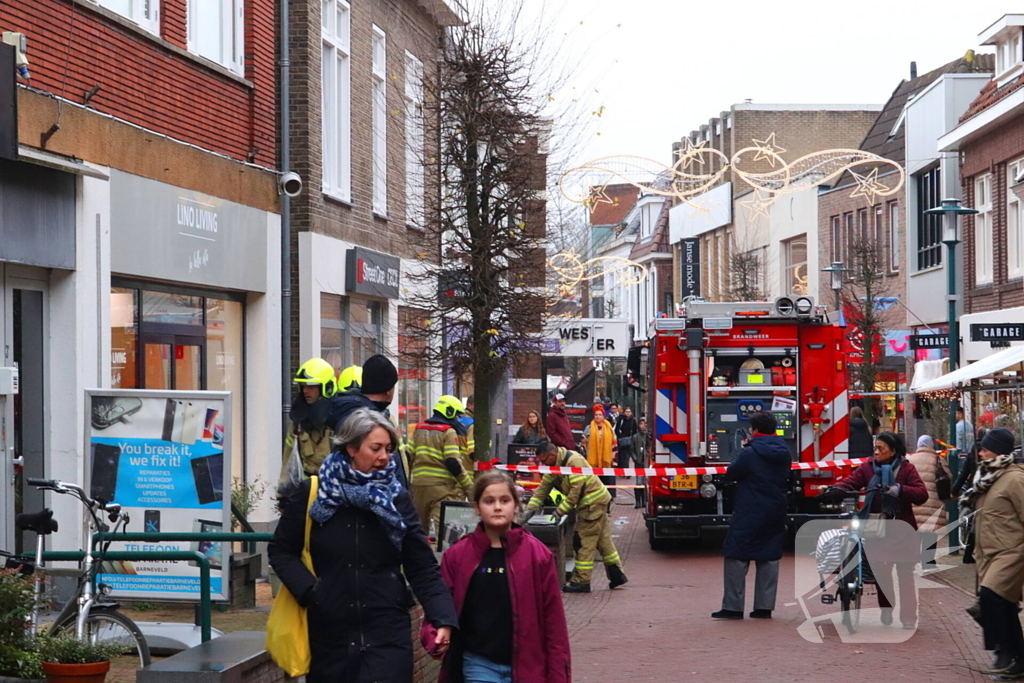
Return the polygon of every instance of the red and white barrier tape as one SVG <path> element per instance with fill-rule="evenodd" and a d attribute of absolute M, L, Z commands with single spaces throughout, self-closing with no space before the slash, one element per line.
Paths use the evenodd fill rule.
<path fill-rule="evenodd" d="M 594 468 L 547 466 L 543 465 L 510 465 L 498 463 L 477 463 L 475 469 L 480 470 L 495 468 L 515 472 L 550 474 L 576 474 L 625 477 L 640 476 L 671 476 L 717 474 L 725 473 L 728 466 L 694 467 L 660 467 L 638 468 Z M 812 463 L 796 462 L 791 464 L 793 470 L 833 469 L 858 465 L 866 461 L 866 457 L 857 459 L 822 461 Z"/>

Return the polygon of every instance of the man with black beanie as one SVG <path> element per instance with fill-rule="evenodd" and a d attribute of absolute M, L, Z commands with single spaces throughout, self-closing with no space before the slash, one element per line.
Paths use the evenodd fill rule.
<path fill-rule="evenodd" d="M 389 406 L 393 399 L 398 378 L 397 368 L 387 357 L 377 354 L 367 359 L 362 366 L 363 373 L 361 387 L 335 395 L 332 399 L 332 407 L 330 423 L 334 425 L 336 434 L 341 424 L 351 413 L 360 408 L 367 408 L 381 413 L 390 418 Z M 408 488 L 408 481 L 405 464 L 399 453 L 391 453 L 391 458 L 397 465 L 396 475 L 404 487 Z"/>

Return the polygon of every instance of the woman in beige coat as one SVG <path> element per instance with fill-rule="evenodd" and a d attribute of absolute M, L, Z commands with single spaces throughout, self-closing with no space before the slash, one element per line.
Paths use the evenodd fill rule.
<path fill-rule="evenodd" d="M 944 472 L 946 477 L 950 477 L 950 472 L 944 456 L 937 454 L 933 440 L 929 435 L 923 435 L 918 440 L 916 452 L 908 456 L 908 460 L 915 466 L 928 491 L 928 499 L 924 504 L 912 506 L 919 530 L 923 533 L 934 533 L 943 528 L 947 523 L 947 513 L 944 502 L 938 496 L 936 483 L 940 469 Z"/>
<path fill-rule="evenodd" d="M 982 673 L 997 674 L 1004 680 L 1019 680 L 1024 677 L 1024 635 L 1018 615 L 1024 581 L 1024 521 L 1020 512 L 1024 509 L 1024 465 L 1014 463 L 1014 434 L 1005 428 L 996 428 L 989 431 L 979 445 L 979 468 L 970 488 L 960 499 L 961 511 L 975 509 L 974 524 L 976 536 L 975 556 L 977 563 L 981 617 L 986 649 L 997 651 L 994 667 Z"/>

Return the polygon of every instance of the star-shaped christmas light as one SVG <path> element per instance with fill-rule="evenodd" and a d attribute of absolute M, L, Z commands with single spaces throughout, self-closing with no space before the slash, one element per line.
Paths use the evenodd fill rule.
<path fill-rule="evenodd" d="M 705 199 L 698 202 L 686 202 L 694 211 L 689 218 L 693 219 L 699 216 L 703 217 L 708 223 L 712 222 L 711 212 L 720 205 L 720 202 L 708 199 Z"/>
<path fill-rule="evenodd" d="M 754 159 L 755 162 L 763 159 L 767 161 L 772 168 L 775 168 L 776 157 L 787 150 L 778 146 L 775 142 L 775 133 L 773 132 L 764 140 L 753 140 L 757 148 L 757 153 Z"/>
<path fill-rule="evenodd" d="M 770 220 L 770 214 L 769 209 L 774 202 L 772 198 L 764 198 L 759 191 L 755 191 L 750 199 L 742 203 L 747 208 L 749 220 L 754 221 L 760 216 Z"/>
<path fill-rule="evenodd" d="M 685 171 L 689 171 L 694 161 L 703 167 L 704 161 L 702 153 L 706 142 L 702 140 L 698 145 L 694 145 L 688 137 L 685 142 L 685 148 L 677 152 L 679 158 L 676 165 L 678 169 Z"/>
<path fill-rule="evenodd" d="M 593 210 L 599 204 L 605 203 L 611 205 L 615 204 L 615 200 L 608 196 L 606 189 L 608 185 L 596 186 L 591 187 L 588 197 L 584 200 L 584 204 L 588 210 Z"/>
<path fill-rule="evenodd" d="M 878 167 L 874 167 L 870 173 L 865 176 L 859 174 L 853 171 L 851 173 L 857 183 L 858 187 L 850 194 L 851 198 L 861 197 L 865 197 L 870 204 L 873 204 L 877 195 L 887 193 L 891 188 L 879 182 L 877 178 L 879 171 Z"/>

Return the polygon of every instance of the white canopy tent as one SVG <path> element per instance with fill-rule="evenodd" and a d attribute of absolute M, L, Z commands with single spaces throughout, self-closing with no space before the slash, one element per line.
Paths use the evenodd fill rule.
<path fill-rule="evenodd" d="M 965 366 L 922 384 L 913 388 L 916 394 L 947 390 L 969 384 L 974 380 L 1012 369 L 1024 363 L 1024 346 L 1015 346 L 1003 350 L 969 365 Z"/>

